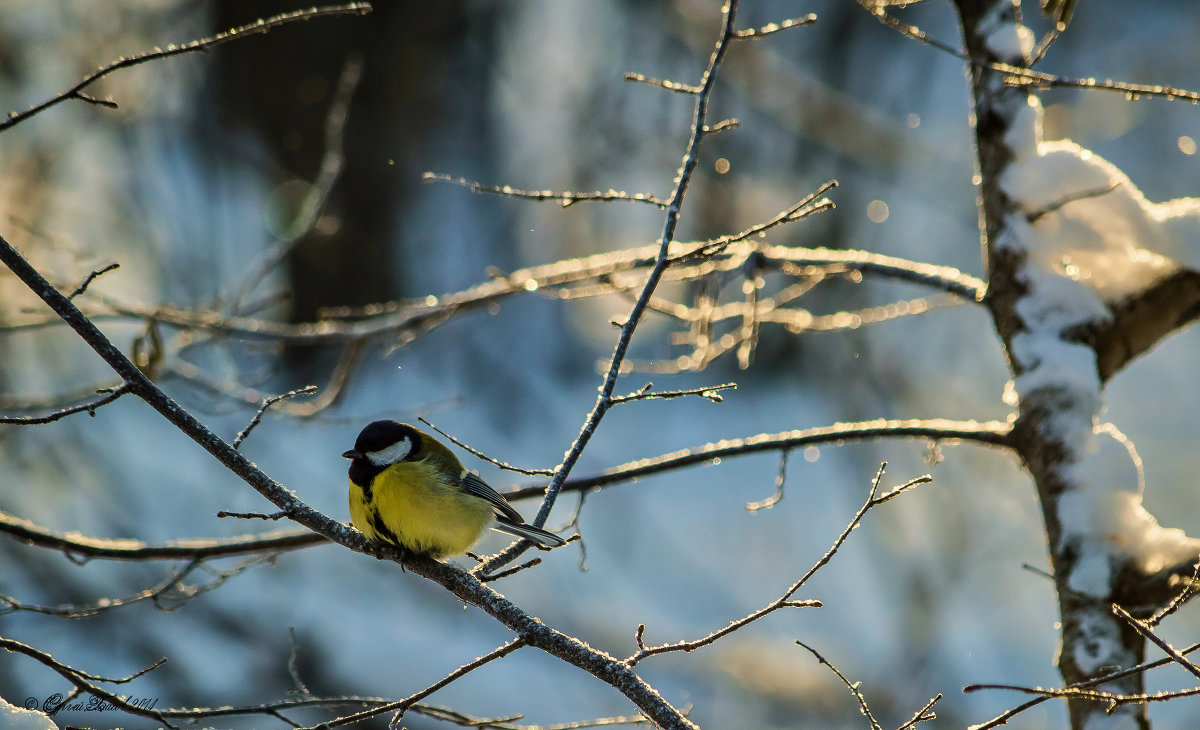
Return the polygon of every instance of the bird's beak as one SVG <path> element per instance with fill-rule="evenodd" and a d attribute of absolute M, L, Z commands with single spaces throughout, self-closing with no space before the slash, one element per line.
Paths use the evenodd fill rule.
<path fill-rule="evenodd" d="M 343 458 L 352 459 L 358 458 L 362 456 L 362 453 L 358 451 L 352 449 L 352 450 L 345 451 L 342 455 Z"/>

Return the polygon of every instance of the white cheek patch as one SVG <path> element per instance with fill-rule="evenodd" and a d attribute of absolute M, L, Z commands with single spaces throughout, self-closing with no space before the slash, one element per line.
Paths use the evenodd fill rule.
<path fill-rule="evenodd" d="M 376 466 L 382 467 L 399 462 L 406 458 L 412 450 L 412 442 L 410 438 L 405 437 L 390 446 L 380 450 L 366 453 L 365 456 L 367 460 Z"/>

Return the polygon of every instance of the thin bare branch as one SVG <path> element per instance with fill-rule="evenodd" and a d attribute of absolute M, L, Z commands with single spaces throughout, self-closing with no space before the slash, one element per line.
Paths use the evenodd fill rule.
<path fill-rule="evenodd" d="M 32 413 L 52 409 L 66 407 L 88 399 L 97 394 L 111 393 L 114 389 L 121 387 L 119 383 L 115 385 L 94 385 L 82 387 L 74 391 L 39 397 L 23 397 L 6 394 L 0 394 L 0 412 L 25 413 Z"/>
<path fill-rule="evenodd" d="M 575 535 L 567 541 L 569 542 L 577 538 L 580 550 L 580 554 L 578 564 L 578 570 L 583 573 L 588 571 L 587 561 L 588 557 L 587 544 L 582 533 L 582 527 L 581 522 L 583 509 L 587 498 L 588 492 L 581 490 L 578 494 L 578 500 L 572 515 L 565 529 L 575 528 Z"/>
<path fill-rule="evenodd" d="M 927 476 L 912 480 L 878 497 L 878 489 L 886 467 L 886 461 L 880 467 L 872 482 L 867 499 L 829 549 L 810 569 L 771 603 L 699 639 L 681 641 L 646 647 L 642 639 L 645 625 L 639 626 L 636 636 L 637 651 L 624 661 L 631 668 L 650 656 L 679 651 L 690 652 L 713 643 L 719 639 L 782 608 L 793 607 L 820 607 L 822 602 L 815 600 L 793 600 L 792 596 L 812 578 L 819 570 L 829 563 L 852 532 L 860 523 L 868 511 L 897 495 L 919 484 L 928 483 L 931 479 Z"/>
<path fill-rule="evenodd" d="M 540 527 L 545 523 L 562 487 L 612 403 L 614 389 L 634 333 L 662 276 L 670 263 L 670 251 L 679 221 L 681 209 L 699 156 L 699 148 L 704 135 L 703 129 L 707 119 L 709 100 L 721 64 L 731 41 L 737 9 L 737 0 L 728 0 L 724 7 L 721 31 L 708 65 L 701 79 L 693 114 L 692 128 L 683 161 L 677 173 L 675 188 L 668 204 L 654 264 L 643 287 L 642 292 L 622 326 L 600 392 L 579 433 L 555 471 L 533 524 Z M 496 564 L 501 564 L 516 557 L 519 546 L 500 555 Z"/>
<path fill-rule="evenodd" d="M 95 417 L 96 409 L 113 402 L 131 391 L 128 383 L 98 392 L 107 393 L 99 398 L 77 405 L 66 407 L 47 415 L 22 417 L 18 416 L 0 416 L 0 424 L 27 425 L 37 425 L 51 423 L 76 413 L 87 412 L 90 416 Z"/>
<path fill-rule="evenodd" d="M 972 730 L 986 730 L 1006 723 L 1017 710 L 1027 709 L 1041 701 L 1052 699 L 1075 698 L 1107 703 L 1110 708 L 1126 704 L 1136 704 L 1150 702 L 1162 702 L 1185 697 L 1200 696 L 1200 687 L 1174 691 L 1164 691 L 1151 694 L 1145 693 L 1125 694 L 1089 689 L 1080 684 L 1060 689 L 1003 684 L 975 684 L 964 687 L 964 693 L 985 690 L 1001 690 L 1012 691 L 1039 696 L 1038 700 L 1029 702 L 986 723 L 971 726 Z M 1089 682 L 1087 686 L 1094 686 L 1094 682 Z"/>
<path fill-rule="evenodd" d="M 305 196 L 285 239 L 269 249 L 252 262 L 240 288 L 232 299 L 229 309 L 229 314 L 239 314 L 246 311 L 245 301 L 268 274 L 277 267 L 316 226 L 330 194 L 344 167 L 344 132 L 351 100 L 361 78 L 364 61 L 356 51 L 348 57 L 343 67 L 326 116 L 324 134 L 324 151 L 315 180 Z"/>
<path fill-rule="evenodd" d="M 938 692 L 930 701 L 914 714 L 912 718 L 904 723 L 897 727 L 897 730 L 907 730 L 920 723 L 930 721 L 937 719 L 937 714 L 931 711 L 932 707 L 944 696 Z"/>
<path fill-rule="evenodd" d="M 633 715 L 631 716 L 619 716 L 551 725 L 514 727 L 514 730 L 581 730 L 596 727 L 607 727 L 619 725 L 630 725 L 645 724 L 650 721 L 643 715 Z"/>
<path fill-rule="evenodd" d="M 492 186 L 464 178 L 439 173 L 425 172 L 422 176 L 422 182 L 444 182 L 465 187 L 476 193 L 484 193 L 535 201 L 555 201 L 565 208 L 581 202 L 614 202 L 619 201 L 645 203 L 663 209 L 668 203 L 650 194 L 625 192 L 615 190 L 587 192 L 571 191 L 559 192 L 548 190 L 533 191 L 516 188 L 508 185 Z"/>
<path fill-rule="evenodd" d="M 505 578 L 529 568 L 541 564 L 542 558 L 534 558 L 519 564 L 497 572 L 488 574 L 476 574 L 480 581 L 485 583 L 494 581 Z"/>
<path fill-rule="evenodd" d="M 483 309 L 515 293 L 553 293 L 556 288 L 594 280 L 610 280 L 616 274 L 655 265 L 657 246 L 648 246 L 556 262 L 493 276 L 492 280 L 459 292 L 412 301 L 377 304 L 355 313 L 336 310 L 325 314 L 326 319 L 304 323 L 289 323 L 245 317 L 227 317 L 216 311 L 183 310 L 165 305 L 150 307 L 100 298 L 106 309 L 87 314 L 94 321 L 116 318 L 138 319 L 187 330 L 200 330 L 244 340 L 276 341 L 288 345 L 312 345 L 361 342 L 384 337 L 411 337 L 428 332 L 462 312 Z M 838 272 L 854 272 L 904 281 L 947 292 L 973 303 L 980 303 L 986 287 L 981 279 L 950 268 L 858 250 L 764 246 L 759 241 L 724 244 L 724 238 L 701 242 L 671 243 L 672 268 L 667 272 L 683 271 L 693 279 L 715 271 L 732 271 L 742 268 L 751 256 L 757 256 L 763 268 L 795 275 L 808 268 L 814 276 L 822 266 Z M 12 332 L 64 324 L 60 317 L 48 317 L 0 323 L 0 329 Z M 338 378 L 322 388 L 321 400 L 331 396 Z M 709 257 L 702 266 L 688 268 L 683 263 Z M 606 285 L 591 295 L 611 293 L 614 287 Z M 335 321 L 345 316 L 356 316 L 356 321 Z M 663 279 L 680 280 L 675 274 L 664 274 Z M 249 401 L 255 404 L 264 396 L 257 394 Z M 184 362 L 172 366 L 182 374 Z"/>
<path fill-rule="evenodd" d="M 640 389 L 629 394 L 612 398 L 612 405 L 642 400 L 655 399 L 667 400 L 681 397 L 698 396 L 716 403 L 722 403 L 723 397 L 719 391 L 738 388 L 735 382 L 730 382 L 719 385 L 670 391 L 652 391 L 653 383 L 648 383 Z"/>
<path fill-rule="evenodd" d="M 372 11 L 371 4 L 364 2 L 352 2 L 278 14 L 204 38 L 177 45 L 172 43 L 165 48 L 156 48 L 151 51 L 120 58 L 98 69 L 67 90 L 23 112 L 12 112 L 0 124 L 0 132 L 18 124 L 53 106 L 70 99 L 77 99 L 113 108 L 117 105 L 110 100 L 101 101 L 80 92 L 98 80 L 118 70 L 165 58 L 189 53 L 204 52 L 227 43 L 256 35 L 265 34 L 283 25 L 333 15 L 364 15 Z"/>
<path fill-rule="evenodd" d="M 235 512 L 220 510 L 215 514 L 219 518 L 256 519 L 260 519 L 266 521 L 276 521 L 288 517 L 288 514 L 282 511 L 268 514 L 267 513 L 247 512 Z"/>
<path fill-rule="evenodd" d="M 0 533 L 29 545 L 59 551 L 77 560 L 85 560 L 94 558 L 131 561 L 203 559 L 259 553 L 275 553 L 304 548 L 326 543 L 326 538 L 307 530 L 279 532 L 247 537 L 211 539 L 181 540 L 155 546 L 133 539 L 102 539 L 73 533 L 63 535 L 0 511 Z"/>
<path fill-rule="evenodd" d="M 1005 84 L 1039 90 L 1059 88 L 1098 89 L 1122 93 L 1132 100 L 1145 96 L 1200 103 L 1200 92 L 1156 84 L 1142 84 L 1110 80 L 1098 81 L 1093 78 L 1069 78 L 1003 63 L 991 62 L 972 58 L 962 50 L 933 38 L 914 25 L 904 23 L 886 12 L 883 4 L 872 3 L 867 0 L 858 0 L 859 4 L 884 24 L 912 39 L 940 50 L 975 66 L 988 68 L 1003 73 Z M 1045 50 L 1040 47 L 1030 60 L 1040 59 Z"/>
<path fill-rule="evenodd" d="M 798 27 L 815 24 L 818 19 L 816 14 L 811 14 L 765 25 L 758 28 L 746 29 L 735 32 L 734 37 L 741 40 L 759 39 L 775 33 Z"/>
<path fill-rule="evenodd" d="M 353 371 L 365 348 L 366 340 L 351 340 L 340 344 L 341 353 L 326 383 L 322 386 L 316 386 L 318 395 L 302 402 L 281 401 L 274 410 L 295 418 L 309 418 L 338 402 Z M 274 396 L 243 385 L 231 379 L 219 380 L 209 376 L 197 366 L 181 358 L 176 358 L 162 365 L 158 374 L 160 382 L 174 377 L 192 387 L 243 406 L 259 408 L 263 401 Z"/>
<path fill-rule="evenodd" d="M 351 705 L 374 707 L 393 701 L 386 698 L 355 696 L 336 696 L 332 697 L 309 697 L 291 698 L 279 701 L 262 703 L 255 705 L 207 707 L 173 708 L 158 711 L 165 717 L 186 720 L 193 724 L 196 720 L 220 717 L 263 715 L 282 721 L 294 728 L 301 727 L 298 723 L 289 720 L 281 713 L 287 710 L 318 707 L 323 708 L 332 708 Z M 424 706 L 412 708 L 415 712 L 426 709 Z M 436 708 L 429 708 L 431 713 L 436 712 Z"/>
<path fill-rule="evenodd" d="M 1195 104 L 1200 102 L 1200 92 L 1165 85 L 1132 83 L 1108 79 L 1101 81 L 1091 78 L 1070 78 L 1005 64 L 991 64 L 994 69 L 1005 74 L 1004 81 L 1009 85 L 1039 90 L 1058 88 L 1094 89 L 1118 92 L 1126 95 L 1129 100 L 1136 100 L 1142 97 L 1155 97 L 1170 100 L 1183 100 Z"/>
<path fill-rule="evenodd" d="M 690 85 L 677 82 L 649 77 L 639 73 L 631 72 L 627 72 L 624 77 L 625 81 L 644 83 L 648 85 L 655 86 L 678 93 L 692 95 L 699 95 L 702 91 L 702 86 Z"/>
<path fill-rule="evenodd" d="M 919 316 L 939 309 L 961 305 L 962 300 L 949 294 L 896 301 L 883 305 L 817 316 L 806 309 L 781 306 L 800 290 L 809 290 L 823 278 L 790 286 L 774 295 L 760 300 L 754 291 L 745 300 L 718 304 L 708 298 L 695 307 L 659 300 L 654 303 L 653 310 L 692 325 L 690 331 L 674 333 L 670 344 L 691 346 L 693 352 L 671 359 L 641 360 L 627 359 L 621 373 L 642 372 L 672 374 L 688 371 L 698 372 L 706 368 L 713 362 L 731 352 L 737 352 L 739 369 L 747 369 L 761 327 L 770 324 L 780 324 L 791 333 L 826 332 L 858 328 L 904 317 Z M 739 327 L 723 334 L 715 332 L 715 325 L 734 319 L 742 320 Z"/>
<path fill-rule="evenodd" d="M 1112 612 L 1128 624 L 1144 638 L 1153 643 L 1177 664 L 1200 680 L 1200 667 L 1186 658 L 1182 653 L 1156 634 L 1150 626 L 1129 614 L 1126 610 L 1117 604 L 1113 604 L 1111 608 Z"/>
<path fill-rule="evenodd" d="M 265 413 L 271 406 L 281 401 L 301 395 L 310 395 L 316 393 L 319 388 L 315 385 L 308 385 L 301 388 L 291 390 L 285 393 L 279 394 L 264 398 L 259 408 L 250 422 L 243 430 L 239 432 L 232 443 L 233 449 L 240 449 L 241 445 L 256 427 L 260 424 Z"/>
<path fill-rule="evenodd" d="M 1172 614 L 1193 597 L 1200 591 L 1200 560 L 1195 565 L 1190 579 L 1183 579 L 1180 591 L 1164 606 L 1144 622 L 1151 628 L 1156 627 L 1163 619 Z"/>
<path fill-rule="evenodd" d="M 456 724 L 462 727 L 484 730 L 583 730 L 590 728 L 646 724 L 651 722 L 642 715 L 606 717 L 551 725 L 530 725 L 517 723 L 523 716 L 516 716 L 504 718 L 484 718 L 474 717 L 458 711 L 427 705 L 416 705 L 410 710 L 435 719 Z"/>
<path fill-rule="evenodd" d="M 795 643 L 809 651 L 821 664 L 827 666 L 847 688 L 858 702 L 861 712 L 867 719 L 873 730 L 882 730 L 870 709 L 859 687 L 859 683 L 851 682 L 841 671 L 814 648 L 796 639 Z"/>
<path fill-rule="evenodd" d="M 877 497 L 872 501 L 871 506 L 873 507 L 881 505 L 918 486 L 932 482 L 932 476 L 927 474 L 915 478 Z"/>
<path fill-rule="evenodd" d="M 1010 690 L 1041 695 L 1013 708 L 985 723 L 971 726 L 975 730 L 987 730 L 1004 725 L 1011 719 L 1022 712 L 1046 701 L 1059 696 L 1057 692 L 1083 691 L 1153 669 L 1171 664 L 1174 660 L 1168 657 L 1144 663 L 1066 687 L 1062 690 L 1046 690 L 1042 688 L 1031 688 L 1012 685 L 990 684 L 971 684 L 963 688 L 964 693 L 993 689 Z M 1186 656 L 1200 649 L 1200 643 L 1195 643 L 1178 653 Z"/>
<path fill-rule="evenodd" d="M 829 426 L 746 437 L 709 443 L 619 465 L 597 475 L 569 480 L 563 488 L 570 491 L 591 490 L 674 469 L 758 452 L 791 449 L 809 445 L 889 438 L 918 438 L 945 441 L 967 441 L 995 447 L 1007 448 L 1012 424 L 998 421 L 982 422 L 939 419 L 923 420 L 878 420 L 836 424 Z M 544 491 L 544 485 L 528 485 L 504 491 L 506 498 L 514 500 L 536 496 Z"/>
<path fill-rule="evenodd" d="M 127 702 L 121 697 L 101 687 L 100 684 L 124 684 L 162 665 L 166 659 L 157 662 L 133 675 L 120 679 L 106 678 L 81 671 L 60 662 L 51 655 L 28 645 L 5 637 L 0 637 L 0 648 L 30 657 L 59 674 L 79 690 L 105 701 L 117 708 L 132 715 L 154 719 L 171 729 L 178 727 L 168 722 L 161 713 L 152 709 L 143 708 Z"/>
<path fill-rule="evenodd" d="M 299 655 L 300 651 L 296 633 L 295 627 L 288 626 L 288 631 L 290 650 L 290 654 L 287 666 L 288 672 L 292 680 L 294 686 L 292 691 L 306 697 L 312 697 L 312 694 L 300 675 L 299 660 Z"/>
<path fill-rule="evenodd" d="M 115 261 L 100 269 L 92 271 L 84 280 L 68 297 L 68 299 L 73 299 L 84 293 L 93 281 L 100 276 L 108 272 L 118 269 L 121 265 Z"/>
<path fill-rule="evenodd" d="M 747 511 L 756 512 L 762 509 L 771 509 L 783 499 L 787 468 L 788 459 L 791 452 L 790 448 L 781 449 L 780 458 L 780 462 L 775 481 L 775 491 L 773 495 L 760 501 L 747 502 L 745 507 Z"/>
<path fill-rule="evenodd" d="M 706 125 L 702 128 L 705 134 L 711 135 L 730 130 L 735 129 L 740 127 L 740 120 L 731 118 L 711 125 Z"/>
<path fill-rule="evenodd" d="M 327 697 L 323 698 L 308 697 L 252 706 L 228 706 L 212 708 L 196 708 L 157 710 L 143 708 L 101 688 L 99 684 L 124 684 L 145 675 L 163 665 L 168 660 L 162 659 L 131 675 L 121 678 L 108 678 L 90 674 L 61 663 L 50 655 L 20 642 L 0 637 L 0 649 L 29 656 L 55 671 L 68 680 L 76 687 L 75 693 L 82 692 L 94 696 L 112 705 L 112 709 L 117 709 L 133 715 L 154 718 L 169 728 L 177 728 L 164 718 L 193 720 L 213 717 L 264 714 L 282 719 L 279 710 L 312 707 L 326 707 L 353 704 L 376 706 L 391 702 L 385 699 L 355 696 Z M 440 709 L 418 705 L 411 709 L 433 715 Z"/>
<path fill-rule="evenodd" d="M 883 3 L 877 3 L 870 0 L 857 0 L 858 4 L 862 7 L 880 22 L 907 37 L 911 39 L 938 49 L 964 61 L 970 61 L 966 54 L 959 49 L 931 37 L 914 25 L 905 23 L 888 14 Z"/>
<path fill-rule="evenodd" d="M 0 594 L 0 615 L 22 611 L 42 614 L 56 617 L 77 619 L 95 615 L 146 600 L 153 600 L 156 604 L 168 592 L 180 586 L 183 580 L 191 574 L 200 564 L 200 560 L 194 560 L 186 566 L 155 586 L 123 598 L 102 598 L 90 604 L 47 606 L 28 604 L 6 595 Z"/>
<path fill-rule="evenodd" d="M 492 651 L 462 666 L 428 687 L 402 700 L 385 704 L 328 722 L 309 727 L 303 730 L 325 730 L 352 724 L 387 713 L 396 713 L 396 720 L 410 708 L 421 700 L 478 668 L 490 662 L 501 658 L 527 645 L 522 639 L 517 638 Z"/>
<path fill-rule="evenodd" d="M 818 187 L 815 191 L 767 221 L 750 227 L 738 233 L 720 237 L 706 242 L 702 248 L 687 254 L 679 260 L 697 257 L 707 257 L 719 252 L 729 245 L 749 239 L 781 225 L 802 220 L 818 212 L 833 209 L 834 203 L 821 196 L 837 187 L 839 183 L 835 180 L 830 180 Z"/>
<path fill-rule="evenodd" d="M 1032 223 L 1049 213 L 1056 211 L 1070 203 L 1080 200 L 1103 196 L 1114 191 L 1122 184 L 1119 180 L 1106 186 L 1067 195 L 1041 208 L 1026 213 L 1026 219 Z"/>
<path fill-rule="evenodd" d="M 50 655 L 16 641 L 0 637 L 0 648 L 29 656 L 60 673 L 65 671 L 85 680 L 108 684 L 126 684 L 155 670 L 167 662 L 167 658 L 161 658 L 133 674 L 118 678 L 113 678 L 92 674 L 61 664 Z"/>
<path fill-rule="evenodd" d="M 366 341 L 361 339 L 346 342 L 343 346 L 333 370 L 326 384 L 320 388 L 317 397 L 304 402 L 284 402 L 278 410 L 292 416 L 302 418 L 312 417 L 340 400 L 357 364 L 365 351 Z"/>
<path fill-rule="evenodd" d="M 228 569 L 220 571 L 209 571 L 214 578 L 207 582 L 195 585 L 185 585 L 184 580 L 197 570 L 204 568 L 204 560 L 196 559 L 155 586 L 122 598 L 103 598 L 89 604 L 76 605 L 46 606 L 23 603 L 10 596 L 0 594 L 0 614 L 24 611 L 62 618 L 77 619 L 100 614 L 140 602 L 149 601 L 162 611 L 168 613 L 175 611 L 185 602 L 219 587 L 232 578 L 244 572 L 251 567 L 273 559 L 272 554 L 252 558 Z"/>
<path fill-rule="evenodd" d="M 580 493 L 629 481 L 639 477 L 740 455 L 772 450 L 786 450 L 813 444 L 895 437 L 977 442 L 989 446 L 1005 447 L 1010 426 L 1003 422 L 960 422 L 945 420 L 890 421 L 879 420 L 754 436 L 701 446 L 622 464 L 595 476 L 569 480 L 564 486 L 565 490 Z M 185 560 L 266 552 L 281 552 L 325 544 L 327 538 L 309 531 L 290 531 L 235 538 L 183 540 L 152 546 L 136 540 L 111 540 L 77 535 L 65 536 L 0 511 L 0 533 L 29 544 L 89 559 L 94 558 L 124 560 Z M 507 490 L 504 495 L 511 500 L 527 499 L 544 494 L 544 485 L 532 485 Z M 259 518 L 272 516 L 255 514 Z"/>
<path fill-rule="evenodd" d="M 457 446 L 477 457 L 507 471 L 515 472 L 530 476 L 540 475 L 549 476 L 554 474 L 554 469 L 527 469 L 515 466 L 491 457 L 461 441 L 452 435 L 439 428 L 421 415 L 418 420 L 449 440 Z"/>

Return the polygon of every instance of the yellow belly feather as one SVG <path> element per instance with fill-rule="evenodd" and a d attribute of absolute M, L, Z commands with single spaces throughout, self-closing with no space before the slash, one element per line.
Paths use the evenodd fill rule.
<path fill-rule="evenodd" d="M 392 535 L 406 549 L 436 557 L 456 555 L 466 552 L 477 542 L 493 518 L 493 508 L 483 500 L 464 493 L 456 484 L 447 483 L 436 470 L 422 461 L 396 463 L 384 470 L 373 480 L 369 501 L 362 487 L 350 482 L 349 507 L 353 524 L 370 539 L 386 543 L 393 542 Z"/>

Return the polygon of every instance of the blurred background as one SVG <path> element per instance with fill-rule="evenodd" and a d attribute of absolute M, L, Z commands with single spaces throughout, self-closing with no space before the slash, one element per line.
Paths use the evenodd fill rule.
<path fill-rule="evenodd" d="M 462 291 L 501 271 L 653 243 L 664 215 L 649 205 L 531 203 L 420 182 L 425 170 L 526 189 L 623 190 L 667 196 L 687 138 L 693 98 L 622 80 L 626 71 L 695 84 L 720 27 L 717 0 L 476 2 L 379 2 L 371 15 L 314 20 L 213 50 L 118 71 L 91 90 L 120 109 L 67 102 L 0 136 L 1 233 L 65 290 L 112 261 L 122 266 L 96 280 L 81 302 L 174 307 L 305 323 L 329 309 Z M 823 554 L 859 506 L 881 461 L 888 461 L 885 489 L 930 471 L 935 481 L 873 513 L 799 598 L 823 600 L 825 608 L 779 612 L 697 653 L 652 658 L 640 666 L 649 682 L 706 728 L 862 727 L 853 697 L 794 640 L 811 645 L 857 682 L 884 726 L 897 726 L 939 691 L 937 728 L 981 722 L 1023 700 L 1013 694 L 959 692 L 973 681 L 1056 686 L 1057 609 L 1051 581 L 1021 566 L 1048 567 L 1040 516 L 1032 486 L 1013 457 L 976 446 L 887 441 L 803 450 L 790 455 L 783 501 L 754 513 L 744 506 L 774 493 L 778 454 L 753 455 L 640 480 L 590 495 L 580 515 L 586 553 L 575 543 L 496 587 L 545 622 L 620 657 L 632 653 L 639 622 L 649 644 L 699 637 L 773 600 Z M 739 28 L 817 12 L 819 23 L 732 47 L 712 99 L 711 120 L 736 116 L 742 127 L 708 138 L 682 215 L 680 241 L 736 232 L 769 218 L 835 177 L 837 209 L 767 235 L 771 244 L 860 249 L 955 267 L 981 277 L 966 71 L 956 58 L 898 36 L 852 2 L 742 2 Z M 123 677 L 164 656 L 168 664 L 121 690 L 167 707 L 258 703 L 289 696 L 293 629 L 299 674 L 313 693 L 406 696 L 510 638 L 496 622 L 394 565 L 326 545 L 280 555 L 165 613 L 147 602 L 73 621 L 19 611 L 0 616 L 0 631 L 88 672 Z M 561 301 L 534 293 L 461 315 L 416 341 L 378 341 L 365 351 L 339 403 L 306 420 L 271 411 L 242 450 L 314 508 L 347 520 L 344 451 L 369 419 L 426 417 L 487 454 L 521 466 L 553 467 L 580 429 L 630 302 L 617 296 Z M 862 327 L 800 336 L 765 325 L 750 368 L 725 355 L 700 372 L 626 375 L 616 390 L 689 388 L 737 381 L 722 403 L 688 399 L 627 404 L 610 411 L 574 474 L 723 439 L 872 418 L 1005 419 L 1006 364 L 985 311 L 960 305 Z M 215 517 L 218 510 L 270 512 L 270 505 L 133 397 L 96 411 L 32 428 L 0 427 L 0 510 L 58 531 L 149 541 L 236 535 L 282 527 Z M 6 0 L 0 7 L 0 96 L 6 111 L 25 110 L 116 57 L 209 34 L 299 5 L 277 2 Z M 134 319 L 102 318 L 102 328 L 126 350 L 154 348 L 159 382 L 219 434 L 231 440 L 255 413 L 245 399 L 328 381 L 339 351 L 177 332 Z M 1108 417 L 1138 445 L 1147 473 L 1146 507 L 1165 525 L 1200 532 L 1193 472 L 1200 340 L 1185 330 L 1119 375 L 1108 389 Z M 1200 194 L 1200 114 L 1190 105 L 1060 89 L 1044 94 L 1047 139 L 1070 137 L 1119 165 L 1153 201 Z M 1200 88 L 1200 8 L 1184 2 L 1085 2 L 1040 69 L 1061 74 Z M 436 694 L 432 703 L 480 716 L 524 715 L 528 723 L 561 723 L 634 711 L 617 691 L 533 649 L 523 649 Z M 0 332 L 0 407 L 37 412 L 118 381 L 64 326 Z M 169 564 L 85 563 L 0 539 L 0 593 L 45 606 L 133 594 L 171 575 Z M 933 292 L 870 278 L 824 282 L 797 303 L 817 314 L 860 309 Z M 325 127 L 348 63 L 362 66 L 346 112 L 340 173 L 312 227 L 295 227 L 330 150 Z M 16 704 L 68 690 L 61 678 L 24 657 L 0 660 L 0 695 Z M 667 364 L 690 351 L 671 343 L 679 323 L 650 313 L 636 334 L 631 359 Z M 895 13 L 954 46 L 957 20 L 948 4 L 920 3 Z M 42 317 L 42 306 L 7 272 L 0 276 L 0 320 Z M 1184 646 L 1200 635 L 1197 608 L 1188 606 L 1162 628 L 1165 639 Z M 1189 699 L 1151 708 L 1161 727 L 1180 727 L 1200 706 Z M 1065 710 L 1046 702 L 1009 726 L 1062 726 Z M 463 455 L 496 488 L 534 482 Z M 83 712 L 59 720 L 101 727 L 137 724 L 129 718 Z M 1193 684 L 1169 668 L 1150 675 L 1150 691 Z M 247 272 L 291 239 L 297 243 L 257 281 Z M 565 526 L 578 498 L 561 498 L 549 526 Z M 696 291 L 681 283 L 663 291 L 685 301 Z M 497 535 L 478 547 L 488 553 L 506 544 Z M 412 715 L 409 728 L 441 726 Z M 261 727 L 254 717 L 220 726 Z"/>

